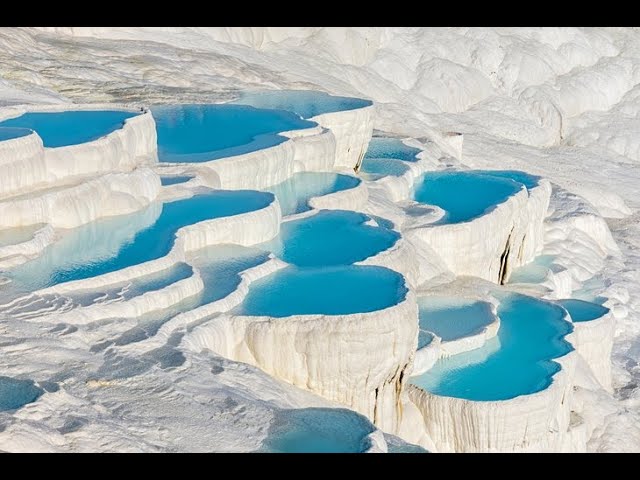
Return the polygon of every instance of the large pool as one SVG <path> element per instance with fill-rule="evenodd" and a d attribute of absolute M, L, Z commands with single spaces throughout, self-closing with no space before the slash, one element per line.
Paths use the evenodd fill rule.
<path fill-rule="evenodd" d="M 59 241 L 48 247 L 40 257 L 16 268 L 8 274 L 17 282 L 27 284 L 33 289 L 69 281 L 87 278 L 111 272 L 165 256 L 172 249 L 177 229 L 206 220 L 239 214 L 263 208 L 273 202 L 274 197 L 271 193 L 245 190 L 229 191 L 217 190 L 165 204 L 154 204 L 144 211 L 129 215 L 101 219 L 70 231 Z"/>
<path fill-rule="evenodd" d="M 75 111 L 49 112 L 29 112 L 18 117 L 0 122 L 0 127 L 16 127 L 32 129 L 41 137 L 45 147 L 51 148 L 79 144 L 95 140 L 123 127 L 125 120 L 139 114 L 140 112 L 109 110 L 79 110 Z"/>
<path fill-rule="evenodd" d="M 403 276 L 396 272 L 382 267 L 372 266 L 340 266 L 321 268 L 299 268 L 291 265 L 251 284 L 249 292 L 244 301 L 234 312 L 240 315 L 281 317 L 318 314 L 333 315 L 343 315 L 380 310 L 399 303 L 406 297 L 407 290 Z"/>
<path fill-rule="evenodd" d="M 366 215 L 352 211 L 334 210 L 321 210 L 316 215 L 282 223 L 280 235 L 272 241 L 261 245 L 288 263 L 304 267 L 351 264 L 365 259 L 391 247 L 400 237 L 398 232 L 380 226 L 364 225 L 370 219 Z"/>
<path fill-rule="evenodd" d="M 308 119 L 322 114 L 362 108 L 372 105 L 371 101 L 363 99 L 330 95 L 324 92 L 301 90 L 269 90 L 268 91 L 246 92 L 232 103 L 252 106 L 257 108 L 283 110 L 291 111 L 303 118 Z"/>
<path fill-rule="evenodd" d="M 541 391 L 549 386 L 555 373 L 560 370 L 560 365 L 552 360 L 570 352 L 573 348 L 563 337 L 572 331 L 572 325 L 564 319 L 564 310 L 553 304 L 518 294 L 512 294 L 502 300 L 498 312 L 501 322 L 497 336 L 489 340 L 479 349 L 438 360 L 434 367 L 421 375 L 411 378 L 410 382 L 434 394 L 477 401 L 504 400 Z"/>
<path fill-rule="evenodd" d="M 434 333 L 444 341 L 450 341 L 481 333 L 485 327 L 495 321 L 492 313 L 490 304 L 480 301 L 474 301 L 453 297 L 434 297 L 419 298 L 419 325 L 421 330 Z"/>
<path fill-rule="evenodd" d="M 573 322 L 582 322 L 594 320 L 603 316 L 609 312 L 609 309 L 601 305 L 594 303 L 576 299 L 564 299 L 558 301 L 569 313 Z"/>
<path fill-rule="evenodd" d="M 282 110 L 269 110 L 254 108 L 249 106 L 225 104 L 205 104 L 201 105 L 180 105 L 158 106 L 151 109 L 155 120 L 158 139 L 158 153 L 160 162 L 175 162 L 179 163 L 204 162 L 243 154 L 277 145 L 287 140 L 280 132 L 309 128 L 317 124 L 302 119 L 293 113 Z"/>
<path fill-rule="evenodd" d="M 311 198 L 325 195 L 336 192 L 350 189 L 358 186 L 361 182 L 358 178 L 348 175 L 326 172 L 299 172 L 283 182 L 272 187 L 265 189 L 275 194 L 280 204 L 283 216 L 299 213 L 312 209 L 307 203 Z"/>
<path fill-rule="evenodd" d="M 43 394 L 44 390 L 37 386 L 30 380 L 20 380 L 4 376 L 0 376 L 0 412 L 8 410 L 13 410 L 33 402 Z"/>
<path fill-rule="evenodd" d="M 483 171 L 439 171 L 437 172 L 429 172 L 420 177 L 415 185 L 414 199 L 419 202 L 441 207 L 446 212 L 443 218 L 439 220 L 437 224 L 449 224 L 469 221 L 483 215 L 521 190 L 524 185 L 508 177 L 490 175 Z"/>
<path fill-rule="evenodd" d="M 261 451 L 275 453 L 362 453 L 372 446 L 367 436 L 376 429 L 364 416 L 346 409 L 313 408 L 282 410 L 276 413 L 267 437 L 264 441 Z"/>

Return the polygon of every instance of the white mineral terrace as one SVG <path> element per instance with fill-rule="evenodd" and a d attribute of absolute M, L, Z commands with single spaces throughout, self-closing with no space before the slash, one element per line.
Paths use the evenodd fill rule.
<path fill-rule="evenodd" d="M 282 132 L 283 142 L 251 152 L 197 163 L 159 163 L 156 123 L 147 103 L 75 103 L 60 98 L 54 103 L 27 105 L 25 98 L 4 87 L 0 69 L 0 99 L 19 97 L 0 109 L 0 122 L 30 112 L 109 110 L 138 113 L 117 129 L 93 141 L 49 148 L 36 131 L 0 141 L 0 335 L 0 442 L 0 451 L 141 451 L 184 450 L 253 451 L 265 448 L 286 409 L 345 408 L 365 417 L 360 451 L 385 452 L 415 444 L 432 452 L 606 451 L 617 413 L 624 379 L 636 378 L 614 363 L 616 339 L 628 325 L 635 298 L 625 285 L 607 280 L 610 272 L 633 273 L 623 265 L 630 241 L 625 230 L 632 212 L 623 199 L 631 187 L 597 197 L 593 188 L 543 162 L 528 169 L 526 154 L 547 158 L 530 144 L 551 145 L 563 133 L 551 101 L 532 85 L 521 93 L 537 126 L 531 131 L 517 123 L 510 134 L 521 139 L 525 150 L 508 147 L 494 152 L 474 136 L 469 122 L 456 112 L 435 127 L 412 116 L 402 128 L 394 129 L 406 107 L 396 85 L 385 92 L 389 74 L 377 76 L 379 87 L 366 87 L 354 69 L 354 88 L 335 85 L 336 92 L 366 92 L 376 103 L 311 116 L 317 127 Z M 327 210 L 359 212 L 367 219 L 359 228 L 378 229 L 396 239 L 385 247 L 338 267 L 390 272 L 401 281 L 391 305 L 353 313 L 293 313 L 281 316 L 247 314 L 241 310 L 256 284 L 296 267 L 266 247 L 293 223 L 317 219 Z M 140 217 L 125 240 L 105 238 L 97 262 L 132 242 L 138 230 L 158 222 L 163 206 L 220 190 L 266 190 L 304 172 L 333 173 L 360 178 L 349 187 L 305 198 L 308 210 L 286 215 L 276 193 L 258 208 L 181 225 L 164 254 L 100 274 L 26 288 L 12 274 L 42 257 L 81 226 L 134 213 Z M 409 382 L 446 359 L 500 345 L 502 295 L 524 294 L 560 310 L 569 351 L 550 359 L 558 366 L 543 389 L 502 399 L 480 400 L 438 394 Z M 540 176 L 532 187 L 517 181 L 519 189 L 470 220 L 447 223 L 445 208 L 413 199 L 424 173 L 514 169 Z M 419 321 L 419 306 L 442 296 L 480 305 L 486 320 L 458 336 L 427 331 Z M 402 167 L 401 174 L 368 177 L 360 168 L 372 138 L 390 136 L 419 151 L 413 160 L 388 158 Z M 212 284 L 223 283 L 222 273 L 210 274 L 198 255 L 217 247 L 237 248 L 237 252 L 258 252 L 255 262 L 236 268 L 237 281 L 217 299 L 205 301 Z M 102 35 L 128 44 L 131 38 L 145 39 L 150 52 L 162 52 L 166 31 L 149 29 L 38 31 L 45 39 L 68 35 L 90 49 Z M 435 98 L 420 97 L 420 109 L 459 112 L 483 100 L 490 83 L 478 83 L 457 99 L 448 95 L 437 80 L 426 75 L 420 65 L 422 87 L 441 91 Z M 224 29 L 213 35 L 216 44 L 231 45 L 224 55 L 263 44 L 268 58 L 284 61 L 268 46 L 297 33 L 266 29 L 258 36 L 241 28 L 236 38 Z M 3 378 L 34 381 L 39 393 L 19 407 L 3 408 Z M 622 101 L 626 88 L 607 98 L 590 98 L 581 108 L 566 91 L 558 102 L 578 118 L 587 109 L 605 111 Z M 579 65 L 597 65 L 602 76 L 615 77 L 610 43 L 592 39 L 602 56 L 593 59 L 583 51 Z M 584 321 L 563 300 L 583 299 L 603 314 Z M 355 66 L 369 54 L 363 44 L 352 38 L 342 60 Z M 575 145 L 606 141 L 586 128 L 567 137 Z M 114 413 L 105 413 L 108 403 L 142 418 L 133 428 Z M 166 432 L 148 431 L 158 410 L 167 414 Z M 616 139 L 607 137 L 618 153 L 637 157 L 636 148 Z M 197 43 L 204 32 L 178 30 Z M 640 79 L 634 69 L 624 80 L 636 85 Z M 631 437 L 640 440 L 640 427 L 631 422 Z M 15 41 L 0 32 L 0 48 Z M 335 48 L 337 39 L 325 32 L 327 44 Z M 414 84 L 398 73 L 397 85 Z M 184 46 L 166 46 L 172 56 Z M 181 177 L 180 181 L 163 183 L 160 178 Z M 558 82 L 563 90 L 580 84 Z M 438 59 L 434 66 L 452 74 Z M 343 244 L 345 250 L 362 247 Z"/>

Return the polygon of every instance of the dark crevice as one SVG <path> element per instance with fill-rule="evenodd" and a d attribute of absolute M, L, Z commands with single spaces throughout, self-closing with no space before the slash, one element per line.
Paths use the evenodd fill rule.
<path fill-rule="evenodd" d="M 513 232 L 513 226 L 511 230 L 507 239 L 504 250 L 500 258 L 500 265 L 498 277 L 498 283 L 503 286 L 506 280 L 508 268 L 508 259 L 511 247 L 511 240 Z"/>

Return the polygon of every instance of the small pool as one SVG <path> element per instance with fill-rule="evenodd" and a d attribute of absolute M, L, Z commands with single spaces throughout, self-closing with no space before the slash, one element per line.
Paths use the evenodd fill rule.
<path fill-rule="evenodd" d="M 45 249 L 43 255 L 8 272 L 14 280 L 30 285 L 31 289 L 39 288 L 73 280 L 83 279 L 111 272 L 165 256 L 172 249 L 177 229 L 206 220 L 239 214 L 260 209 L 269 205 L 275 199 L 271 193 L 246 190 L 228 191 L 216 190 L 164 204 L 153 204 L 144 211 L 122 216 L 101 219 L 71 230 L 59 241 Z"/>
<path fill-rule="evenodd" d="M 44 393 L 43 389 L 35 385 L 34 381 L 28 380 L 20 380 L 4 376 L 0 376 L 0 412 L 17 409 L 38 399 Z"/>
<path fill-rule="evenodd" d="M 573 322 L 583 322 L 593 320 L 602 317 L 610 311 L 609 309 L 601 305 L 594 303 L 576 299 L 564 299 L 558 301 L 569 313 Z"/>
<path fill-rule="evenodd" d="M 420 177 L 415 185 L 414 199 L 419 202 L 438 206 L 446 212 L 443 218 L 439 220 L 436 224 L 451 224 L 469 221 L 483 215 L 521 190 L 524 185 L 509 178 L 504 178 L 474 171 L 439 171 L 437 172 L 429 172 Z"/>
<path fill-rule="evenodd" d="M 410 383 L 438 395 L 461 398 L 478 401 L 504 400 L 541 391 L 549 386 L 555 373 L 559 371 L 560 365 L 551 359 L 561 357 L 574 349 L 563 337 L 572 331 L 572 325 L 564 319 L 564 310 L 556 305 L 519 294 L 511 294 L 502 300 L 498 312 L 501 322 L 497 337 L 488 340 L 482 348 L 438 360 L 433 368 L 423 374 L 410 379 Z"/>
<path fill-rule="evenodd" d="M 228 244 L 221 244 L 198 250 L 189 255 L 189 262 L 199 269 L 205 286 L 199 297 L 198 304 L 203 305 L 216 301 L 225 297 L 234 291 L 241 282 L 240 272 L 263 263 L 269 259 L 269 253 L 259 249 Z"/>
<path fill-rule="evenodd" d="M 46 225 L 42 224 L 35 224 L 35 225 L 19 227 L 4 229 L 0 229 L 0 247 L 18 244 L 31 240 L 39 229 L 41 229 Z"/>
<path fill-rule="evenodd" d="M 241 94 L 240 98 L 234 101 L 235 104 L 250 105 L 257 108 L 283 110 L 291 111 L 303 118 L 308 119 L 322 114 L 362 108 L 373 105 L 371 101 L 357 98 L 334 96 L 323 92 L 302 90 L 264 90 L 266 91 L 246 92 Z"/>
<path fill-rule="evenodd" d="M 541 255 L 533 259 L 530 263 L 515 268 L 510 276 L 508 283 L 510 284 L 521 283 L 534 284 L 541 283 L 546 280 L 549 271 L 556 256 L 550 255 Z"/>
<path fill-rule="evenodd" d="M 404 143 L 399 139 L 386 137 L 373 137 L 370 142 L 364 158 L 367 159 L 383 159 L 400 160 L 410 162 L 414 162 L 418 161 L 417 155 L 422 151 L 417 148 L 409 146 Z"/>
<path fill-rule="evenodd" d="M 283 216 L 309 211 L 312 208 L 307 204 L 311 198 L 325 195 L 336 192 L 350 189 L 358 186 L 361 182 L 358 178 L 348 175 L 334 173 L 312 172 L 299 172 L 283 182 L 265 190 L 274 193 L 280 204 Z"/>
<path fill-rule="evenodd" d="M 53 148 L 85 143 L 98 139 L 122 128 L 126 119 L 139 115 L 140 112 L 109 110 L 76 110 L 72 111 L 52 112 L 29 112 L 18 117 L 0 122 L 0 127 L 16 127 L 32 129 L 41 137 L 45 147 Z"/>
<path fill-rule="evenodd" d="M 417 350 L 419 350 L 431 344 L 434 338 L 433 334 L 421 328 L 419 329 L 418 344 Z"/>
<path fill-rule="evenodd" d="M 375 427 L 363 416 L 357 413 L 346 409 L 316 408 L 282 410 L 276 413 L 269 430 L 268 436 L 263 443 L 262 452 L 279 453 L 363 453 L 371 446 L 367 436 L 375 431 Z"/>
<path fill-rule="evenodd" d="M 365 259 L 391 247 L 400 237 L 399 233 L 380 226 L 364 225 L 370 219 L 366 215 L 352 211 L 334 210 L 321 210 L 315 215 L 283 223 L 278 237 L 262 246 L 286 262 L 303 267 L 351 264 Z"/>
<path fill-rule="evenodd" d="M 302 119 L 293 113 L 281 110 L 265 110 L 242 105 L 220 104 L 205 104 L 201 105 L 182 105 L 160 106 L 151 109 L 155 120 L 158 140 L 158 153 L 160 162 L 174 162 L 179 163 L 204 162 L 243 154 L 274 146 L 284 142 L 287 138 L 277 134 L 286 131 L 310 128 L 317 124 Z"/>
<path fill-rule="evenodd" d="M 23 137 L 29 135 L 34 132 L 27 128 L 9 127 L 4 127 L 0 126 L 0 142 L 17 138 Z"/>
<path fill-rule="evenodd" d="M 251 284 L 249 292 L 244 301 L 234 312 L 238 315 L 284 317 L 295 315 L 311 315 L 315 314 L 340 315 L 377 311 L 397 304 L 405 299 L 407 291 L 404 279 L 399 273 L 382 267 L 372 266 L 340 266 L 321 268 L 300 268 L 292 266 L 282 269 Z"/>
<path fill-rule="evenodd" d="M 377 180 L 386 176 L 394 176 L 398 177 L 403 175 L 408 171 L 408 167 L 397 160 L 382 158 L 364 158 L 360 171 L 363 173 L 363 177 L 368 180 Z"/>
<path fill-rule="evenodd" d="M 450 341 L 481 333 L 485 327 L 495 321 L 491 309 L 491 305 L 486 302 L 470 300 L 452 297 L 424 297 L 419 300 L 419 325 L 421 330 L 434 333 L 444 341 Z"/>
<path fill-rule="evenodd" d="M 164 186 L 168 186 L 178 184 L 185 183 L 189 181 L 195 177 L 192 176 L 161 176 L 161 185 Z"/>

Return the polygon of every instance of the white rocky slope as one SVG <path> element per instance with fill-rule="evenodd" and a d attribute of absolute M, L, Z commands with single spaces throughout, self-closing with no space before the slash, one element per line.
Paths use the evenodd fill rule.
<path fill-rule="evenodd" d="M 613 349 L 615 398 L 583 392 L 586 415 L 607 416 L 591 435 L 588 448 L 595 451 L 640 450 L 639 380 L 640 320 L 640 229 L 636 212 L 640 205 L 637 187 L 640 181 L 634 125 L 640 106 L 636 85 L 640 83 L 640 33 L 632 29 L 437 28 L 433 29 L 317 28 L 308 29 L 248 28 L 209 29 L 161 28 L 57 28 L 53 29 L 5 29 L 0 32 L 0 102 L 7 104 L 69 100 L 81 103 L 103 101 L 141 102 L 214 101 L 233 97 L 237 89 L 285 87 L 323 89 L 333 93 L 369 97 L 376 102 L 375 128 L 397 134 L 431 139 L 452 155 L 457 154 L 441 134 L 452 131 L 464 133 L 462 163 L 476 168 L 517 168 L 546 177 L 555 185 L 586 198 L 592 211 L 606 217 L 621 255 L 602 232 L 602 221 L 577 220 L 571 198 L 554 193 L 555 225 L 568 224 L 550 239 L 557 242 L 554 248 L 574 255 L 568 266 L 574 283 L 586 280 L 585 271 L 595 276 L 596 291 L 614 299 L 618 330 Z M 582 248 L 567 248 L 567 241 Z"/>

